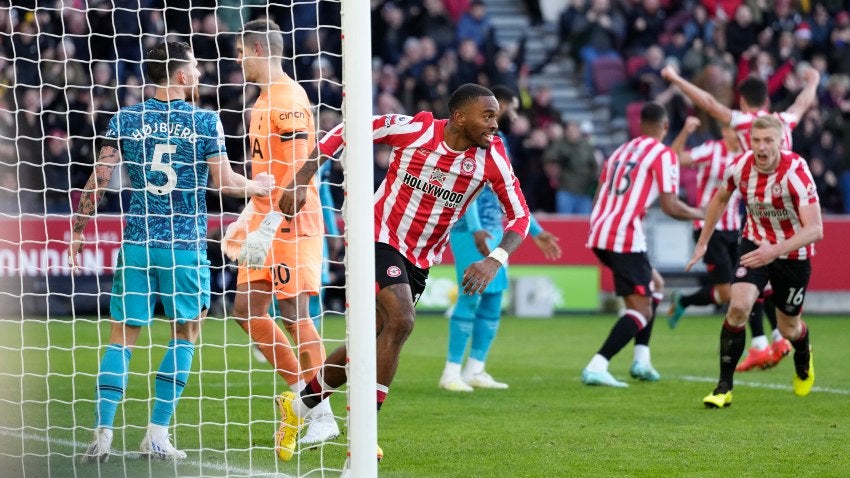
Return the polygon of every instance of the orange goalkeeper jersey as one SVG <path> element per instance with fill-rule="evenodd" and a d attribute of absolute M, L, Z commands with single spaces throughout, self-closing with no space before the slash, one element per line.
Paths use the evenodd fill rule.
<path fill-rule="evenodd" d="M 258 97 L 251 111 L 249 135 L 252 175 L 267 171 L 275 177 L 277 187 L 269 197 L 255 197 L 251 199 L 255 212 L 249 220 L 248 231 L 255 231 L 269 211 L 280 211 L 278 204 L 284 187 L 290 184 L 294 176 L 315 146 L 315 129 L 310 102 L 303 88 L 286 75 L 282 79 L 274 83 Z M 321 210 L 317 186 L 314 178 L 309 184 L 305 206 L 296 214 L 295 222 L 281 224 L 281 230 L 285 235 L 314 236 L 323 234 Z"/>

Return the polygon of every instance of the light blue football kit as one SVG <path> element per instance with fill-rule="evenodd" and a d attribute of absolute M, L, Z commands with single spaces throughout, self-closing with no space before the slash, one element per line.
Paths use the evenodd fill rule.
<path fill-rule="evenodd" d="M 209 173 L 207 158 L 225 154 L 223 130 L 217 113 L 198 108 L 184 101 L 163 102 L 152 98 L 142 103 L 121 109 L 111 120 L 106 135 L 106 141 L 117 142 L 131 182 L 132 192 L 113 289 L 111 312 L 114 318 L 132 325 L 148 325 L 153 317 L 153 310 L 157 299 L 162 300 L 167 316 L 181 322 L 197 318 L 210 305 L 209 262 L 206 257 L 207 211 L 205 196 Z"/>
<path fill-rule="evenodd" d="M 157 299 L 162 302 L 167 316 L 180 323 L 196 319 L 210 306 L 210 270 L 206 254 L 207 212 L 205 197 L 209 173 L 207 159 L 225 155 L 223 129 L 217 113 L 198 108 L 182 100 L 168 102 L 150 99 L 144 102 L 121 109 L 110 121 L 103 144 L 117 148 L 130 178 L 132 192 L 114 278 L 110 310 L 113 319 L 131 326 L 143 326 L 151 323 Z M 156 376 L 155 396 L 149 423 L 168 427 L 189 376 L 195 349 L 193 342 L 180 339 L 171 339 Z M 96 401 L 96 427 L 112 428 L 116 411 L 127 385 L 131 348 L 112 342 L 104 353 L 97 378 Z"/>
<path fill-rule="evenodd" d="M 484 363 L 497 333 L 501 316 L 501 306 L 504 291 L 508 288 L 507 263 L 500 268 L 492 281 L 481 295 L 469 295 L 459 292 L 457 301 L 450 320 L 447 361 L 460 365 L 471 335 L 472 339 L 469 357 Z M 497 196 L 488 185 L 482 191 L 450 231 L 450 243 L 455 262 L 457 281 L 460 286 L 466 267 L 484 258 L 475 245 L 473 232 L 480 230 L 487 231 L 491 236 L 487 242 L 490 250 L 498 246 L 504 234 L 503 211 Z M 534 237 L 544 230 L 532 215 L 529 232 Z"/>

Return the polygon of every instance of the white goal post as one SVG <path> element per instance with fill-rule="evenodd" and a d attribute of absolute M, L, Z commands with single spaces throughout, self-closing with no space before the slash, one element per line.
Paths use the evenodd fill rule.
<path fill-rule="evenodd" d="M 346 209 L 348 249 L 358 253 L 347 255 L 348 332 L 349 424 L 349 446 L 351 453 L 351 477 L 377 477 L 375 454 L 377 444 L 377 410 L 375 405 L 376 357 L 374 237 L 373 196 L 369 185 L 373 185 L 371 110 L 372 112 L 371 53 L 370 34 L 370 12 L 368 0 L 343 0 L 342 7 L 344 109 L 346 144 L 346 184 L 347 196 Z M 362 158 L 369 158 L 361 168 L 354 165 Z"/>

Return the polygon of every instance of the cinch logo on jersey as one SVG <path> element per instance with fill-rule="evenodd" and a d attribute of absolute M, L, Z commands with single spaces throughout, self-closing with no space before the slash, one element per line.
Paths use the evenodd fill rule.
<path fill-rule="evenodd" d="M 293 112 L 286 112 L 282 113 L 279 115 L 279 119 L 283 121 L 293 119 L 293 118 L 300 119 L 304 119 L 305 117 L 305 113 L 300 111 L 295 111 Z"/>
<path fill-rule="evenodd" d="M 134 140 L 140 140 L 147 136 L 157 133 L 163 133 L 172 138 L 183 138 L 193 143 L 197 139 L 191 128 L 179 123 L 174 123 L 159 122 L 155 123 L 144 123 L 141 128 L 133 130 L 130 134 Z"/>
<path fill-rule="evenodd" d="M 403 177 L 403 182 L 407 185 L 444 201 L 444 206 L 450 208 L 457 208 L 465 196 L 463 194 L 446 189 L 440 186 L 421 179 L 412 175 L 405 171 Z"/>
<path fill-rule="evenodd" d="M 755 207 L 748 206 L 749 213 L 753 216 L 757 218 L 768 218 L 772 219 L 774 218 L 782 220 L 788 219 L 790 215 L 788 211 L 784 209 L 776 209 L 768 208 L 760 205 Z"/>

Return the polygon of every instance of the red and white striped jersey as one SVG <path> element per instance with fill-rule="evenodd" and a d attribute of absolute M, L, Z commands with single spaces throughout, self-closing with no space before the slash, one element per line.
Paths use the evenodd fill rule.
<path fill-rule="evenodd" d="M 735 160 L 727 177 L 726 188 L 729 192 L 739 190 L 747 207 L 747 217 L 743 233 L 743 237 L 754 242 L 767 241 L 774 244 L 787 240 L 802 228 L 799 215 L 799 207 L 819 203 L 815 184 L 805 160 L 795 153 L 788 151 L 780 151 L 781 159 L 776 170 L 768 174 L 760 173 L 754 166 L 754 154 L 750 151 Z M 811 244 L 781 257 L 782 259 L 803 260 L 814 254 L 814 248 Z"/>
<path fill-rule="evenodd" d="M 707 207 L 717 190 L 723 187 L 727 170 L 737 156 L 742 153 L 729 152 L 725 142 L 721 140 L 710 140 L 688 151 L 694 164 L 699 167 L 697 177 L 698 207 Z M 740 231 L 742 224 L 740 210 L 740 194 L 735 192 L 730 199 L 728 205 L 717 224 L 716 230 L 725 231 Z M 694 229 L 701 229 L 704 225 L 704 220 L 694 220 Z"/>
<path fill-rule="evenodd" d="M 783 124 L 783 133 L 782 142 L 780 145 L 780 150 L 792 150 L 792 131 L 799 122 L 799 118 L 794 114 L 786 112 L 770 113 L 764 110 L 760 110 L 756 112 L 746 113 L 735 109 L 732 113 L 732 118 L 729 125 L 735 130 L 740 142 L 742 148 L 746 151 L 751 150 L 750 133 L 753 121 L 760 116 L 772 115 L 778 118 Z"/>
<path fill-rule="evenodd" d="M 598 196 L 591 215 L 591 227 L 587 247 L 623 253 L 634 252 L 645 252 L 647 248 L 645 234 L 642 223 L 648 209 L 661 192 L 678 194 L 679 182 L 679 169 L 677 157 L 674 151 L 657 140 L 646 136 L 640 136 L 619 147 L 606 162 L 600 174 Z"/>
<path fill-rule="evenodd" d="M 444 142 L 444 133 L 448 120 L 436 120 L 431 112 L 421 112 L 412 117 L 401 115 L 382 115 L 373 118 L 373 142 L 392 146 L 390 164 L 386 177 L 375 194 L 375 241 L 392 246 L 419 268 L 428 268 L 440 261 L 448 240 L 450 227 L 463 215 L 467 207 L 478 194 L 485 184 L 489 183 L 501 202 L 507 216 L 506 231 L 513 231 L 525 237 L 529 228 L 529 211 L 502 141 L 497 135 L 487 149 L 472 147 L 464 151 L 454 151 Z M 322 155 L 336 155 L 343 147 L 342 124 L 323 136 L 319 144 Z M 354 163 L 358 158 L 350 158 L 349 167 L 356 167 Z"/>

